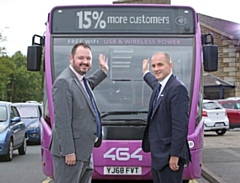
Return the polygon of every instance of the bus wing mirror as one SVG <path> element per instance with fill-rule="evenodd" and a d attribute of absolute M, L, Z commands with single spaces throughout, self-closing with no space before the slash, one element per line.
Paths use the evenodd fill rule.
<path fill-rule="evenodd" d="M 214 38 L 212 33 L 208 33 L 210 34 L 202 34 L 201 40 L 202 38 L 203 52 L 203 57 L 204 71 L 209 72 L 217 71 L 218 69 L 218 48 L 215 44 L 214 46 Z"/>
<path fill-rule="evenodd" d="M 217 71 L 218 69 L 218 47 L 214 45 L 204 45 L 203 48 L 203 57 L 204 71 L 209 72 Z"/>
<path fill-rule="evenodd" d="M 41 64 L 42 52 L 42 46 L 38 45 L 31 45 L 33 46 L 28 46 L 27 55 L 27 70 L 32 71 L 40 71 Z"/>

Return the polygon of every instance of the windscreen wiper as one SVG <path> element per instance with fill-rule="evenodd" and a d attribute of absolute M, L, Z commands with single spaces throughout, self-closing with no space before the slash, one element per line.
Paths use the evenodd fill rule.
<path fill-rule="evenodd" d="M 104 118 L 111 115 L 127 115 L 142 114 L 146 114 L 149 112 L 147 111 L 111 111 L 107 112 L 103 112 L 103 115 L 102 113 L 101 118 Z"/>

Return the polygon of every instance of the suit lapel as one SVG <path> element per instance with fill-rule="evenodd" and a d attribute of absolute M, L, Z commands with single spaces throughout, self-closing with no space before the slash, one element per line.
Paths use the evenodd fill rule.
<path fill-rule="evenodd" d="M 153 117 L 153 115 L 156 111 L 156 110 L 160 105 L 162 102 L 164 98 L 167 93 L 169 87 L 172 82 L 176 77 L 176 76 L 172 74 L 172 75 L 167 82 L 157 101 L 156 105 L 154 109 L 151 110 L 153 110 L 152 115 Z M 152 105 L 153 100 L 151 97 L 152 102 L 151 103 Z M 155 94 L 156 92 L 156 88 L 154 93 Z"/>
<path fill-rule="evenodd" d="M 94 113 L 91 102 L 88 95 L 83 86 L 73 71 L 69 68 L 69 72 L 73 79 L 73 80 L 79 89 L 82 93 L 88 104 L 93 113 Z"/>

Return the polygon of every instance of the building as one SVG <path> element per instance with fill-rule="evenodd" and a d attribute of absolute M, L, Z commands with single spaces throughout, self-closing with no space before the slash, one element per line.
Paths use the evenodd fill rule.
<path fill-rule="evenodd" d="M 239 55 L 240 51 L 240 24 L 233 22 L 216 18 L 201 14 L 197 14 L 199 15 L 200 24 L 202 33 L 207 33 L 211 32 L 214 36 L 215 40 L 215 43 L 218 47 L 218 71 L 210 73 L 207 73 L 213 75 L 217 79 L 210 84 L 213 86 L 213 82 L 216 82 L 216 86 L 211 88 L 205 84 L 209 85 L 209 81 L 205 80 L 210 78 L 205 77 L 204 83 L 205 87 L 204 86 L 205 92 L 204 90 L 205 95 L 212 99 L 232 97 L 237 96 L 235 97 L 240 97 L 240 59 Z"/>

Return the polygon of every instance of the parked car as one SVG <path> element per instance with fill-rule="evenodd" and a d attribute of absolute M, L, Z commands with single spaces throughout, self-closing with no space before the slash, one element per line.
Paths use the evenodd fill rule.
<path fill-rule="evenodd" d="M 219 100 L 218 101 L 219 104 L 226 109 L 229 120 L 230 126 L 230 128 L 239 128 L 240 126 L 240 98 L 238 97 L 233 97 L 235 98 L 231 98 Z"/>
<path fill-rule="evenodd" d="M 20 114 L 21 119 L 25 124 L 27 129 L 27 133 L 28 139 L 27 141 L 29 145 L 31 143 L 34 144 L 40 144 L 41 138 L 41 122 L 40 122 L 42 114 L 41 104 L 37 103 L 27 102 L 25 103 L 14 103 L 14 105 L 18 110 Z"/>
<path fill-rule="evenodd" d="M 26 127 L 24 123 L 21 120 L 18 110 L 9 102 L 0 101 L 0 158 L 9 161 L 11 161 L 13 157 L 13 151 L 17 149 L 18 149 L 18 153 L 21 155 L 25 155 L 26 154 L 27 146 L 27 142 Z"/>
<path fill-rule="evenodd" d="M 229 128 L 229 120 L 226 111 L 217 101 L 211 100 L 203 100 L 203 109 L 202 114 L 204 122 L 204 131 L 215 131 L 218 135 L 222 135 L 226 133 L 226 132 Z"/>

